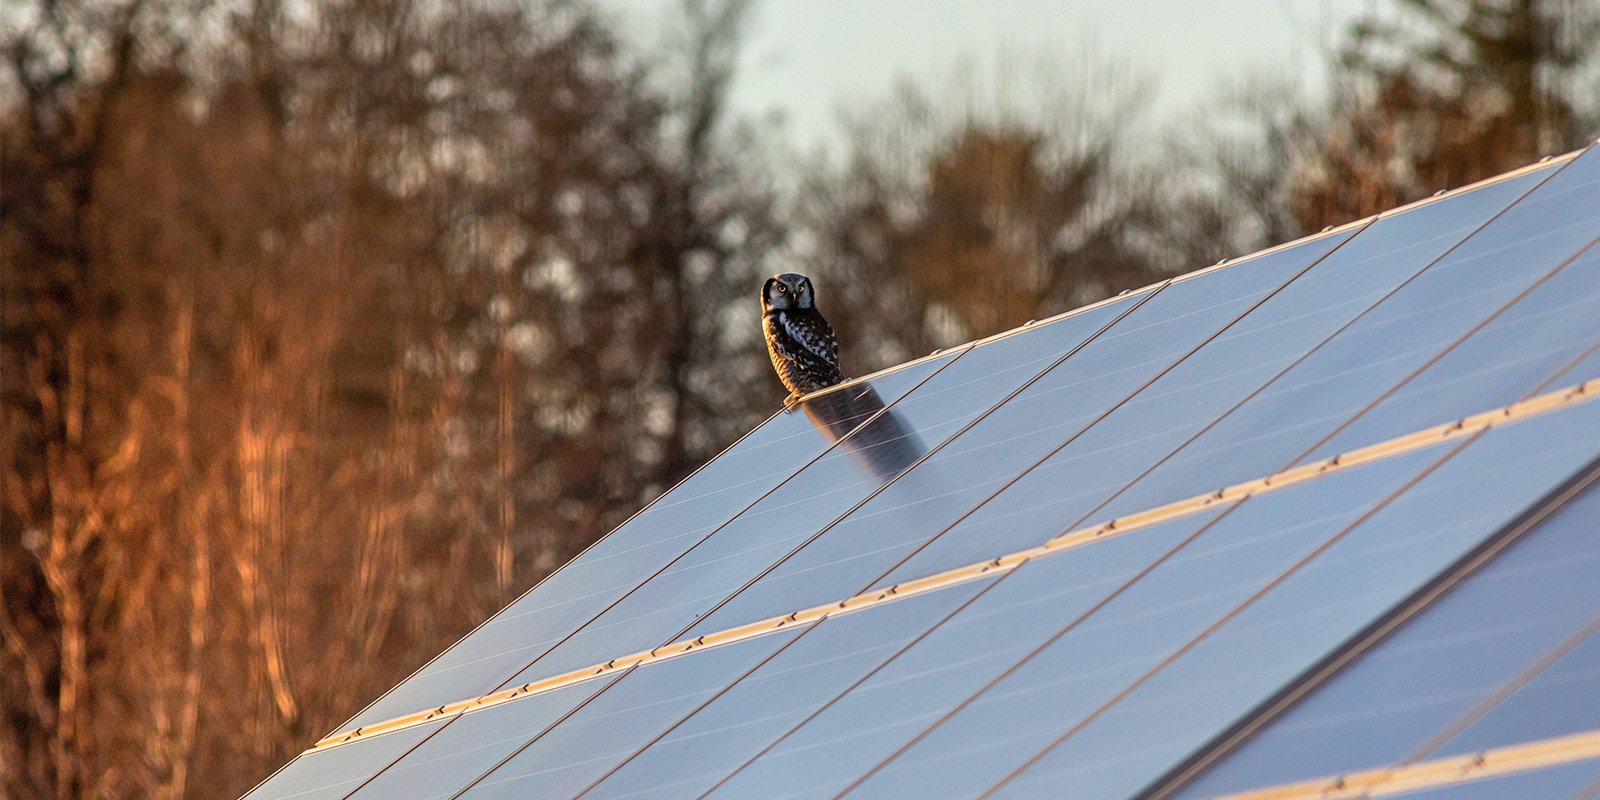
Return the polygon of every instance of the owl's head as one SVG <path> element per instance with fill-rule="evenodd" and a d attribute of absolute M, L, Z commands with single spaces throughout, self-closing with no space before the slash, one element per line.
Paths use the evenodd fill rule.
<path fill-rule="evenodd" d="M 782 273 L 768 278 L 764 286 L 762 296 L 762 311 L 798 309 L 815 309 L 814 289 L 809 278 L 798 273 Z"/>

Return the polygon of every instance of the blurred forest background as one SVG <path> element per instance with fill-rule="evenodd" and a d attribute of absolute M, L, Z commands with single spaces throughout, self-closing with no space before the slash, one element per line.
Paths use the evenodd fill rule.
<path fill-rule="evenodd" d="M 238 795 L 774 410 L 782 396 L 758 341 L 758 278 L 788 268 L 815 275 L 855 375 L 1580 147 L 1600 129 L 1600 4 L 1578 0 L 1394 0 L 1339 34 L 1324 101 L 1277 75 L 1244 80 L 1174 124 L 1148 117 L 1149 82 L 1134 66 L 1065 55 L 1009 58 L 993 80 L 959 76 L 936 86 L 907 81 L 843 118 L 841 144 L 801 158 L 764 124 L 733 116 L 726 103 L 750 9 L 742 0 L 687 0 L 657 46 L 628 40 L 605 8 L 587 0 L 18 0 L 0 9 L 0 796 L 11 798 L 176 798 Z"/>

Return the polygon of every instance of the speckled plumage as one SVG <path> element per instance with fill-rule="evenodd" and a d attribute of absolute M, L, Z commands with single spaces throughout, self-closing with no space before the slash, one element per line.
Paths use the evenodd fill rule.
<path fill-rule="evenodd" d="M 799 395 L 831 386 L 845 379 L 838 365 L 838 344 L 832 328 L 816 309 L 814 288 L 807 277 L 793 273 L 785 273 L 768 278 L 762 290 L 763 329 L 768 351 L 779 378 L 791 392 L 791 401 Z"/>

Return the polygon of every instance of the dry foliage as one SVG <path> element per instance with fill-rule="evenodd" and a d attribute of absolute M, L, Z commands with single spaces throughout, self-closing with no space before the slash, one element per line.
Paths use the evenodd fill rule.
<path fill-rule="evenodd" d="M 750 284 L 769 223 L 766 189 L 711 151 L 723 89 L 679 99 L 653 91 L 599 17 L 581 5 L 348 0 L 305 11 L 277 4 L 40 3 L 9 21 L 11 70 L 3 128 L 4 506 L 0 540 L 0 697 L 0 790 L 13 797 L 175 797 L 235 795 L 616 522 L 758 415 L 759 396 L 732 395 L 733 406 L 713 416 L 695 382 L 715 382 L 740 362 L 699 285 Z M 731 36 L 739 5 L 704 10 L 688 40 Z M 719 80 L 714 57 L 690 81 Z"/>

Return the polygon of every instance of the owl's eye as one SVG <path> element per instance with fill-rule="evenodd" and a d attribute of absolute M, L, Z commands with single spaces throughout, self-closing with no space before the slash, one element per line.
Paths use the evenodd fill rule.
<path fill-rule="evenodd" d="M 779 294 L 788 294 L 788 287 L 783 284 L 779 284 L 778 288 Z"/>

